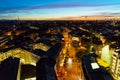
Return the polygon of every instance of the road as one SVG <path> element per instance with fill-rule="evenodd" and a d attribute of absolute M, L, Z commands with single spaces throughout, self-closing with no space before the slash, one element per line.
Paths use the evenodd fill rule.
<path fill-rule="evenodd" d="M 59 56 L 56 68 L 56 72 L 57 74 L 58 80 L 85 80 L 84 77 L 83 70 L 82 72 L 81 62 L 80 62 L 76 59 L 75 55 L 77 51 L 71 44 L 71 41 L 68 35 L 68 30 L 66 29 L 63 33 L 64 38 L 65 42 L 65 46 L 64 47 L 61 51 L 60 56 Z"/>

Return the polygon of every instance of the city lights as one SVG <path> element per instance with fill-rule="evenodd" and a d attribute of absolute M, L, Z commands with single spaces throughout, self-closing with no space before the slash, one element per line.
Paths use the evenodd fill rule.
<path fill-rule="evenodd" d="M 0 0 L 0 80 L 120 80 L 120 0 Z"/>

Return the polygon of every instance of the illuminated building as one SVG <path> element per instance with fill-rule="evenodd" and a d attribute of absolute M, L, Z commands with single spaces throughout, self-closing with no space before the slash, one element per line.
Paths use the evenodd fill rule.
<path fill-rule="evenodd" d="M 16 27 L 17 26 L 13 25 L 13 29 L 11 33 L 11 40 L 13 40 L 15 38 L 16 34 Z"/>
<path fill-rule="evenodd" d="M 16 32 L 13 30 L 11 33 L 11 40 L 13 40 L 16 35 Z"/>
<path fill-rule="evenodd" d="M 43 43 L 36 43 L 38 44 L 34 44 L 33 47 L 34 51 L 36 49 L 44 50 L 42 51 L 48 51 L 50 48 L 51 47 Z"/>
<path fill-rule="evenodd" d="M 2 61 L 6 59 L 11 56 L 14 57 L 20 58 L 21 63 L 24 64 L 35 64 L 33 63 L 37 62 L 32 59 L 34 58 L 38 59 L 37 58 L 39 59 L 37 56 L 30 52 L 26 50 L 19 48 L 14 48 L 5 52 L 0 52 L 0 61 Z"/>
<path fill-rule="evenodd" d="M 107 45 L 102 48 L 101 59 L 103 60 L 110 65 L 111 59 L 111 57 L 109 49 L 109 45 Z"/>
<path fill-rule="evenodd" d="M 1 63 L 7 60 L 7 58 L 8 60 L 10 56 L 13 60 L 17 58 L 18 60 L 19 58 L 20 63 L 19 67 L 20 65 L 20 69 L 16 70 L 19 72 L 15 74 L 18 74 L 17 78 L 18 76 L 18 79 L 5 79 L 3 78 L 2 80 L 20 80 L 22 77 L 21 78 L 21 74 L 22 74 L 24 73 L 20 70 L 22 70 L 22 66 L 21 68 L 22 65 L 27 65 L 25 64 L 29 65 L 27 64 L 31 65 L 36 66 L 37 61 L 41 58 L 38 56 L 37 56 L 31 52 L 23 49 L 21 48 L 14 47 L 11 49 L 12 48 L 5 50 L 7 51 L 0 51 L 0 61 Z M 12 66 L 11 70 L 12 70 L 15 65 L 13 65 L 13 67 L 11 62 L 14 62 L 10 60 L 8 63 L 9 63 L 7 67 L 6 68 L 10 65 L 11 66 Z M 27 74 L 27 70 L 23 72 L 25 73 L 24 74 Z M 33 73 L 31 72 L 27 75 L 29 75 L 32 76 L 29 74 Z M 27 78 L 28 77 L 24 77 L 24 75 L 23 78 Z M 1 69 L 4 69 L 2 66 Z M 16 77 L 16 75 L 13 76 Z M 32 69 L 31 66 L 30 68 Z M 33 70 L 28 70 L 31 71 Z M 30 80 L 32 79 L 27 79 Z M 11 73 L 13 72 L 9 72 Z M 5 74 L 7 74 L 6 72 Z M 1 76 L 0 78 L 1 79 Z"/>
<path fill-rule="evenodd" d="M 116 49 L 112 55 L 111 68 L 112 73 L 118 78 L 120 78 L 120 50 L 117 49 L 117 51 Z"/>
<path fill-rule="evenodd" d="M 83 56 L 82 59 L 82 66 L 83 70 L 86 80 L 114 80 L 110 73 L 104 68 L 97 63 L 96 58 L 96 54 L 94 53 L 90 54 L 88 54 Z"/>
<path fill-rule="evenodd" d="M 19 58 L 20 59 L 20 65 L 21 65 L 21 68 L 20 68 L 21 70 L 19 71 L 21 75 L 20 75 L 20 78 L 21 80 L 25 79 L 25 80 L 36 80 L 36 78 L 39 80 L 42 79 L 42 76 L 41 75 L 45 75 L 43 76 L 44 79 L 44 76 L 46 77 L 47 80 L 52 80 L 50 78 L 52 78 L 52 76 L 55 78 L 55 80 L 57 80 L 57 78 L 56 78 L 55 70 L 54 70 L 54 66 L 56 62 L 56 59 L 59 54 L 59 52 L 62 47 L 62 45 L 61 44 L 57 44 L 55 45 L 51 48 L 51 46 L 48 46 L 46 44 L 43 43 L 33 43 L 33 44 L 30 44 L 26 46 L 25 44 L 23 47 L 19 47 L 19 46 L 12 46 L 13 47 L 5 48 L 6 49 L 0 50 L 0 62 L 1 62 L 9 58 L 9 57 L 12 57 L 12 58 Z M 25 68 L 23 69 L 23 67 L 22 66 L 29 66 L 29 65 L 36 66 L 38 71 L 36 72 L 41 73 L 40 75 L 39 74 L 37 76 L 36 75 L 31 77 L 31 75 L 33 72 L 29 72 L 29 71 L 32 71 L 33 70 L 32 67 L 30 66 L 30 69 L 26 69 Z M 40 50 L 41 50 L 47 54 L 41 53 L 41 55 L 36 55 L 35 51 L 37 51 L 38 52 L 38 54 L 40 54 Z M 42 74 L 42 72 L 44 73 L 45 70 L 47 72 L 46 74 Z M 42 68 L 39 68 L 39 66 L 43 66 Z M 50 59 L 47 59 L 47 61 L 46 61 L 46 58 L 48 58 L 49 57 Z M 40 60 L 40 65 L 38 63 L 39 60 Z M 42 60 L 43 60 L 43 63 L 41 63 Z M 45 58 L 45 59 L 42 59 L 42 58 Z M 41 69 L 42 69 L 43 71 L 41 71 Z M 39 71 L 41 71 L 41 72 L 39 72 Z M 47 73 L 49 73 L 48 75 Z M 30 50 L 29 47 L 30 47 Z M 23 76 L 21 77 L 21 76 Z M 41 78 L 39 79 L 39 78 Z M 42 59 L 42 60 L 41 59 Z M 31 70 L 30 69 L 31 69 Z M 36 69 L 35 70 L 36 70 Z M 40 70 L 39 69 L 40 69 Z M 44 70 L 43 69 L 44 69 Z M 50 69 L 50 70 L 49 69 Z M 48 71 L 48 72 L 47 71 Z M 29 73 L 28 72 L 29 72 Z M 27 75 L 27 76 L 26 75 Z M 51 75 L 52 75 L 52 76 Z M 30 77 L 29 76 L 30 76 Z M 21 78 L 22 78 L 22 79 Z M 3 80 L 4 80 L 4 79 Z"/>

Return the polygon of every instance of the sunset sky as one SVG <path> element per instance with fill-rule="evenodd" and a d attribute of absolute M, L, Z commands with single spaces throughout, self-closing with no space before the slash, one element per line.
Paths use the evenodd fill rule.
<path fill-rule="evenodd" d="M 120 15 L 120 0 L 0 0 L 0 19 L 17 19 L 19 17 L 20 19 L 24 19 L 29 20 L 29 19 L 36 20 L 41 20 L 58 19 L 79 19 L 79 17 L 84 16 L 100 16 L 119 17 Z"/>

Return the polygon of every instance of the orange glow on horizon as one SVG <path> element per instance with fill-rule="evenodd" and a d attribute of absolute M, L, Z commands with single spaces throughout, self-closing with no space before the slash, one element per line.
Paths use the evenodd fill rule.
<path fill-rule="evenodd" d="M 30 17 L 28 18 L 26 17 L 27 18 L 23 17 L 25 18 L 21 17 L 20 16 L 20 20 L 120 20 L 120 17 L 118 16 L 79 16 L 71 17 L 67 16 L 69 17 L 56 17 L 52 18 L 48 17 L 49 18 L 41 17 Z M 17 18 L 7 18 L 9 19 L 4 19 L 7 20 L 17 20 Z"/>

